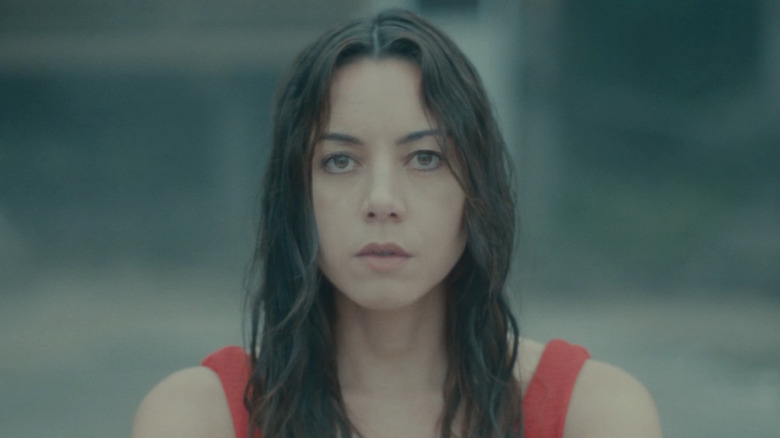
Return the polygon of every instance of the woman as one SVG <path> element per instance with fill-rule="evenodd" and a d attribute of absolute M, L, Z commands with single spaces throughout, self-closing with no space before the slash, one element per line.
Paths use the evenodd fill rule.
<path fill-rule="evenodd" d="M 258 434 L 268 437 L 359 436 L 370 437 L 561 437 L 660 437 L 655 405 L 642 385 L 619 369 L 589 359 L 584 349 L 557 340 L 544 345 L 521 339 L 503 293 L 513 245 L 515 217 L 506 150 L 477 73 L 457 47 L 441 31 L 411 12 L 390 11 L 329 31 L 301 53 L 279 91 L 275 102 L 273 148 L 266 175 L 255 267 L 260 282 L 252 296 L 250 355 L 237 347 L 227 347 L 207 357 L 202 366 L 176 372 L 155 387 L 140 405 L 133 437 L 225 437 Z"/>

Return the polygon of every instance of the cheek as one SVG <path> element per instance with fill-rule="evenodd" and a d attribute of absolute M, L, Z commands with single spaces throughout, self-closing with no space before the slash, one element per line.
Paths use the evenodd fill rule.
<path fill-rule="evenodd" d="M 315 223 L 319 238 L 319 247 L 320 257 L 327 255 L 327 252 L 332 251 L 334 244 L 344 240 L 344 233 L 348 233 L 348 226 L 345 214 L 347 210 L 344 193 L 337 190 L 329 190 L 321 184 L 313 184 L 312 193 L 312 203 L 314 211 Z"/>
<path fill-rule="evenodd" d="M 456 223 L 457 233 L 457 247 L 459 252 L 462 252 L 466 246 L 468 238 L 468 233 L 466 219 L 466 203 L 465 196 L 459 186 L 458 197 L 453 201 L 453 205 L 457 206 L 455 211 L 453 212 L 453 216 L 457 218 Z"/>
<path fill-rule="evenodd" d="M 458 229 L 458 246 L 461 251 L 465 248 L 468 238 L 468 234 L 465 213 L 465 202 L 463 202 L 462 206 L 459 211 Z"/>
<path fill-rule="evenodd" d="M 465 221 L 465 197 L 458 186 L 441 194 L 436 203 L 429 203 L 426 209 L 430 214 L 428 228 L 430 230 L 435 230 L 439 240 L 450 243 L 451 249 L 462 250 L 465 246 L 467 238 L 467 229 Z"/>
<path fill-rule="evenodd" d="M 320 242 L 321 247 L 325 244 L 324 240 L 333 232 L 331 225 L 330 225 L 333 221 L 331 217 L 330 204 L 320 196 L 313 194 L 313 203 L 315 222 Z"/>

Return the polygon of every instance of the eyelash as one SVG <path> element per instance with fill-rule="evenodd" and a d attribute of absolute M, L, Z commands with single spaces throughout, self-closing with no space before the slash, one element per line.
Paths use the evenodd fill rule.
<path fill-rule="evenodd" d="M 327 156 L 323 159 L 321 165 L 323 169 L 330 173 L 334 173 L 336 174 L 349 172 L 356 162 L 356 160 L 352 157 L 347 154 L 341 153 L 335 153 Z M 332 165 L 335 159 L 339 159 L 344 158 L 349 159 L 352 166 L 349 169 L 333 168 Z"/>
<path fill-rule="evenodd" d="M 418 160 L 421 155 L 427 155 L 431 156 L 433 164 L 429 167 L 420 168 L 416 168 L 416 170 L 425 171 L 431 171 L 436 169 L 440 167 L 442 163 L 442 155 L 436 151 L 430 150 L 418 150 L 411 154 L 411 156 L 408 162 L 411 162 L 417 158 Z"/>
<path fill-rule="evenodd" d="M 330 173 L 338 174 L 350 172 L 357 162 L 355 158 L 346 153 L 332 153 L 322 159 L 321 166 L 324 170 Z M 414 169 L 425 172 L 437 169 L 441 166 L 443 159 L 441 153 L 431 150 L 417 150 L 409 155 L 406 163 L 411 164 L 415 159 L 419 160 L 419 157 L 427 155 L 431 157 L 432 164 L 426 165 L 413 166 Z M 350 160 L 344 168 L 334 167 L 334 162 L 338 159 L 345 159 Z"/>

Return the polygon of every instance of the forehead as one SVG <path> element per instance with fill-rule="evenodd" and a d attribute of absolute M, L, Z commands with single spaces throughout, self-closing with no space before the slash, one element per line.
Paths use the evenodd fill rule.
<path fill-rule="evenodd" d="M 421 88 L 421 74 L 418 65 L 405 60 L 391 58 L 378 60 L 363 59 L 347 64 L 336 71 L 330 90 L 328 130 L 360 129 L 370 130 L 375 128 L 396 129 L 416 129 L 431 128 L 432 121 L 423 103 Z"/>

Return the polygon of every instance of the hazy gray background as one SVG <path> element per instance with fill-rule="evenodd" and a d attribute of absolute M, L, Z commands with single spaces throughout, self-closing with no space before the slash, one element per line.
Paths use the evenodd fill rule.
<path fill-rule="evenodd" d="M 780 3 L 770 0 L 665 0 L 621 2 L 456 0 L 391 2 L 359 0 L 102 1 L 0 0 L 0 437 L 127 437 L 139 399 L 160 379 L 225 344 L 241 344 L 242 276 L 251 252 L 258 188 L 267 150 L 269 103 L 277 80 L 301 46 L 334 23 L 394 4 L 421 11 L 450 32 L 477 65 L 493 98 L 517 163 L 523 234 L 512 285 L 524 334 L 541 341 L 560 336 L 587 346 L 595 357 L 620 365 L 639 377 L 655 395 L 667 437 L 780 437 L 780 99 Z"/>

